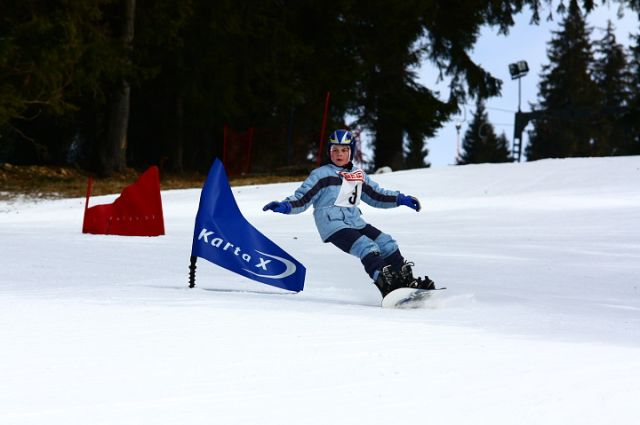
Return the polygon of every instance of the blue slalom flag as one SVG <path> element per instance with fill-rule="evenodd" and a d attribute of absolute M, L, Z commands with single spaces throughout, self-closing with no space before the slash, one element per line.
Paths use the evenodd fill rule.
<path fill-rule="evenodd" d="M 256 229 L 243 217 L 233 195 L 222 163 L 217 158 L 210 170 L 201 193 L 200 202 L 195 224 L 191 255 L 203 258 L 226 269 L 262 283 L 288 290 L 298 292 L 303 290 L 306 271 L 304 266 Z"/>

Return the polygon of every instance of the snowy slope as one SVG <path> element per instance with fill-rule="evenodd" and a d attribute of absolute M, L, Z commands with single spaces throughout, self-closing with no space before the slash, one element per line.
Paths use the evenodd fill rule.
<path fill-rule="evenodd" d="M 201 259 L 198 263 L 196 289 L 187 288 L 188 260 L 200 190 L 165 191 L 162 195 L 167 236 L 152 238 L 83 235 L 81 229 L 84 199 L 0 202 L 0 424 L 389 424 L 634 424 L 640 411 L 640 157 L 550 160 L 521 164 L 480 165 L 407 171 L 373 176 L 382 186 L 420 197 L 424 210 L 417 214 L 407 208 L 384 210 L 361 207 L 368 221 L 393 235 L 417 270 L 449 289 L 432 309 L 400 311 L 378 309 L 379 296 L 357 260 L 318 240 L 310 211 L 294 217 L 261 212 L 262 205 L 293 193 L 298 183 L 237 187 L 232 189 L 245 218 L 307 266 L 306 290 L 296 295 L 245 280 Z M 92 204 L 111 202 L 116 196 L 95 198 Z"/>

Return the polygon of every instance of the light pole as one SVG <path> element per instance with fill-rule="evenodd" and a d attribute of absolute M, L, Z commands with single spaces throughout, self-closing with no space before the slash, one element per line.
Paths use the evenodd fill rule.
<path fill-rule="evenodd" d="M 520 61 L 509 64 L 509 71 L 512 79 L 518 79 L 518 108 L 515 119 L 516 123 L 516 127 L 519 120 L 519 116 L 521 113 L 521 78 L 525 76 L 530 71 L 526 61 Z M 519 163 L 520 162 L 522 147 L 522 134 L 514 131 L 514 135 L 512 153 Z"/>
<path fill-rule="evenodd" d="M 456 163 L 458 163 L 461 157 L 460 131 L 463 123 L 466 121 L 466 109 L 465 105 L 461 105 L 463 110 L 463 115 L 455 120 L 455 126 L 457 134 L 456 147 Z"/>
<path fill-rule="evenodd" d="M 456 121 L 455 126 L 457 134 L 456 145 L 456 161 L 457 163 L 460 159 L 460 132 L 462 124 L 462 122 L 458 121 Z"/>
<path fill-rule="evenodd" d="M 520 111 L 521 99 L 521 78 L 529 73 L 529 69 L 528 65 L 526 61 L 518 61 L 509 65 L 509 71 L 512 79 L 518 79 L 518 111 Z"/>

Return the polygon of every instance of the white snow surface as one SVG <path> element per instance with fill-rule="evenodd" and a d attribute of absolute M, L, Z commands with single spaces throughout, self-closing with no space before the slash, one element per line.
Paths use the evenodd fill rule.
<path fill-rule="evenodd" d="M 166 236 L 149 238 L 81 234 L 84 199 L 44 200 L 20 199 L 0 203 L 0 424 L 108 424 L 297 424 L 636 424 L 640 415 L 640 157 L 546 160 L 522 164 L 478 165 L 405 171 L 373 176 L 383 187 L 418 196 L 424 208 L 419 214 L 405 207 L 383 210 L 361 206 L 367 221 L 394 236 L 417 274 L 425 274 L 447 289 L 430 308 L 415 310 L 381 309 L 379 295 L 358 260 L 319 240 L 310 211 L 292 217 L 260 210 L 264 203 L 291 195 L 299 183 L 233 187 L 233 192 L 246 219 L 308 267 L 305 291 L 295 294 L 247 280 L 199 258 L 196 289 L 187 288 L 189 258 L 200 189 L 162 191 Z M 114 201 L 115 195 L 92 199 L 92 205 Z"/>

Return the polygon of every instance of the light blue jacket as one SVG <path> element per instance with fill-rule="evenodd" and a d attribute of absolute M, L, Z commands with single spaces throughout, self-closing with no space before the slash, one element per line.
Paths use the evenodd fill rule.
<path fill-rule="evenodd" d="M 338 172 L 347 170 L 332 164 L 328 164 L 313 170 L 308 177 L 296 191 L 293 196 L 288 197 L 283 201 L 290 203 L 292 208 L 289 214 L 300 214 L 313 205 L 315 223 L 322 240 L 326 241 L 336 231 L 346 228 L 362 229 L 367 224 L 362 217 L 362 213 L 358 207 L 342 207 L 334 205 L 340 191 L 343 177 Z M 397 207 L 397 197 L 400 192 L 383 189 L 366 174 L 362 189 L 361 200 L 370 205 L 377 208 L 390 208 Z"/>

